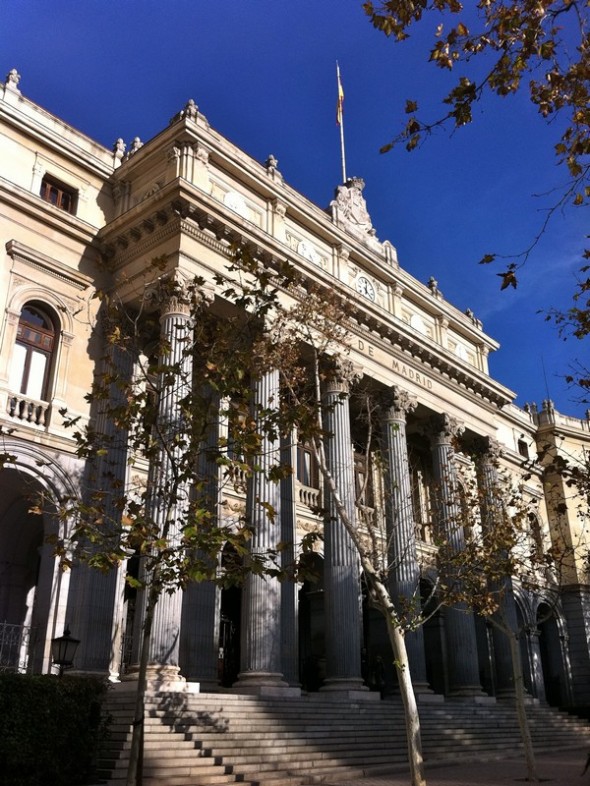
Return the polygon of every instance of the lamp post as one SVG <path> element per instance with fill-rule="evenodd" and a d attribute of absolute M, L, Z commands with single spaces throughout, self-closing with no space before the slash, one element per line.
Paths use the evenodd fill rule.
<path fill-rule="evenodd" d="M 63 636 L 52 639 L 51 644 L 51 650 L 53 662 L 59 667 L 59 676 L 62 677 L 64 669 L 72 667 L 74 657 L 79 644 L 81 640 L 76 639 L 71 636 L 68 623 L 66 623 L 64 629 Z"/>

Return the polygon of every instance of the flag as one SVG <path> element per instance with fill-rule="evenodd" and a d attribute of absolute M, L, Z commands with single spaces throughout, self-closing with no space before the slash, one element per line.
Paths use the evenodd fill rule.
<path fill-rule="evenodd" d="M 338 94 L 336 114 L 336 121 L 338 125 L 341 125 L 343 120 L 343 114 L 344 92 L 342 86 L 339 67 L 337 62 L 337 82 Z"/>

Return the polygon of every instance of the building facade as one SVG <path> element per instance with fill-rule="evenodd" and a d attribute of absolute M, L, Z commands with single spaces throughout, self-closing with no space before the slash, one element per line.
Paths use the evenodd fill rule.
<path fill-rule="evenodd" d="M 590 579 L 585 558 L 588 542 L 587 500 L 581 501 L 554 466 L 556 455 L 579 464 L 590 446 L 590 423 L 558 414 L 549 400 L 522 410 L 513 404 L 514 394 L 489 376 L 488 355 L 499 348 L 472 312 L 462 313 L 445 300 L 434 279 L 423 285 L 400 267 L 393 244 L 377 239 L 358 177 L 339 185 L 327 210 L 320 209 L 287 185 L 273 156 L 260 164 L 217 133 L 191 100 L 149 143 L 118 141 L 109 151 L 24 97 L 15 69 L 0 88 L 0 314 L 0 418 L 3 461 L 0 476 L 0 614 L 2 667 L 40 673 L 52 671 L 50 643 L 67 625 L 80 641 L 76 671 L 124 678 L 137 650 L 137 612 L 124 576 L 131 563 L 105 575 L 81 565 L 63 572 L 53 543 L 67 540 L 70 521 L 30 502 L 40 495 L 60 500 L 76 494 L 86 469 L 61 412 L 89 421 L 87 398 L 103 352 L 96 329 L 99 301 L 92 294 L 107 288 L 129 305 L 156 279 L 149 260 L 165 259 L 162 275 L 191 280 L 199 276 L 217 308 L 223 298 L 215 278 L 228 265 L 234 243 L 247 244 L 261 260 L 289 260 L 306 279 L 336 290 L 353 305 L 355 316 L 348 354 L 356 375 L 337 375 L 323 395 L 342 404 L 334 409 L 328 457 L 332 467 L 344 467 L 339 480 L 348 504 L 358 507 L 357 489 L 363 489 L 362 512 L 396 520 L 400 549 L 416 555 L 410 567 L 400 556 L 393 586 L 402 594 L 416 580 L 427 598 L 432 580 L 432 492 L 472 473 L 471 448 L 477 444 L 484 469 L 478 481 L 483 492 L 498 468 L 523 482 L 523 494 L 536 505 L 530 533 L 542 550 L 563 545 L 571 555 L 559 579 L 534 593 L 515 578 L 512 600 L 530 696 L 555 705 L 590 707 Z M 275 585 L 251 576 L 241 588 L 222 589 L 204 582 L 168 597 L 158 610 L 152 659 L 172 679 L 184 678 L 205 690 L 268 692 L 331 691 L 357 696 L 396 689 L 383 623 L 364 601 L 357 558 L 343 546 L 341 527 L 327 527 L 322 544 L 312 556 L 319 580 Z M 511 695 L 512 681 L 506 640 L 476 615 L 451 609 L 435 615 L 408 640 L 415 687 L 424 696 L 499 697 Z M 301 445 L 292 447 L 293 476 L 274 490 L 282 539 L 298 544 L 303 534 L 322 526 L 316 513 L 323 492 L 312 455 Z M 352 394 L 361 379 L 383 399 L 381 443 L 387 456 L 387 471 L 363 484 L 365 437 Z M 160 304 L 160 319 L 173 350 L 183 309 L 168 301 Z M 271 372 L 256 393 L 264 400 L 276 384 Z"/>

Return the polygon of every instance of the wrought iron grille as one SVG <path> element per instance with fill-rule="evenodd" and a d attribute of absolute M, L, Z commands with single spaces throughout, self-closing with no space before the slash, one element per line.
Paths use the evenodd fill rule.
<path fill-rule="evenodd" d="M 0 671 L 13 671 L 23 673 L 27 671 L 28 664 L 31 653 L 31 647 L 33 627 L 25 625 L 17 625 L 4 622 L 0 624 Z"/>

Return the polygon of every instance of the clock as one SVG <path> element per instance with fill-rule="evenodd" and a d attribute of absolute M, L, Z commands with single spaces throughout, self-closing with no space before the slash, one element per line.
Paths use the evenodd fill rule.
<path fill-rule="evenodd" d="M 358 293 L 370 300 L 374 302 L 376 298 L 376 294 L 375 289 L 373 285 L 369 279 L 364 276 L 359 276 L 356 280 L 356 289 Z"/>

